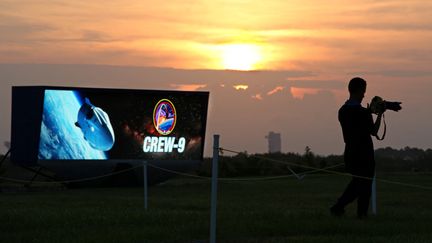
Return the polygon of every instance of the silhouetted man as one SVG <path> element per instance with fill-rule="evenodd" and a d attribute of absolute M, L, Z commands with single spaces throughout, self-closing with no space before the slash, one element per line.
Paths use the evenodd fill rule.
<path fill-rule="evenodd" d="M 367 216 L 371 194 L 372 184 L 372 179 L 374 175 L 375 168 L 374 151 L 373 143 L 371 135 L 376 135 L 379 129 L 382 117 L 382 113 L 378 114 L 375 123 L 373 120 L 372 114 L 369 108 L 365 108 L 361 106 L 366 90 L 366 81 L 361 78 L 357 77 L 350 80 L 348 87 L 350 95 L 349 99 L 345 103 L 339 110 L 338 114 L 338 118 L 341 125 L 345 144 L 344 158 L 346 170 L 353 175 L 352 179 L 343 193 L 334 206 L 330 207 L 330 212 L 334 215 L 339 216 L 343 215 L 345 206 L 357 199 L 357 216 L 360 218 Z"/>

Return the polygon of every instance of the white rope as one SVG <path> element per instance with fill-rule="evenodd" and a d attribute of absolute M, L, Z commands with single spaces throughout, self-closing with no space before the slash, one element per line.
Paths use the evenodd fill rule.
<path fill-rule="evenodd" d="M 310 166 L 297 164 L 295 163 L 283 161 L 267 158 L 263 156 L 253 155 L 251 155 L 251 156 L 265 160 L 284 164 L 308 169 L 312 169 L 314 171 L 320 171 L 329 173 L 341 176 L 346 176 L 359 178 L 364 179 L 373 180 L 373 177 L 369 177 L 354 175 L 347 173 L 339 172 L 331 170 L 328 170 L 328 168 L 318 168 Z M 404 186 L 411 187 L 428 190 L 432 190 L 432 186 L 426 186 L 407 183 L 383 179 L 375 177 L 376 181 L 378 181 L 389 184 L 392 184 Z M 221 151 L 225 151 L 238 154 L 241 154 L 242 152 L 221 148 L 220 149 Z"/>
<path fill-rule="evenodd" d="M 28 180 L 24 180 L 0 176 L 0 179 L 11 182 L 21 183 L 26 184 L 30 183 L 49 184 L 54 184 L 73 183 L 82 182 L 100 179 L 103 178 L 119 174 L 142 167 L 142 165 L 134 167 L 133 167 L 118 171 L 98 176 L 85 178 L 72 180 L 52 181 L 38 181 L 34 180 L 32 181 Z"/>
<path fill-rule="evenodd" d="M 224 181 L 258 181 L 271 180 L 282 179 L 291 177 L 302 178 L 306 175 L 318 172 L 325 172 L 336 175 L 354 177 L 371 180 L 374 178 L 354 175 L 348 173 L 338 172 L 330 169 L 340 166 L 344 164 L 339 164 L 323 168 L 319 168 L 290 162 L 273 159 L 262 156 L 254 155 L 250 155 L 250 156 L 273 162 L 294 166 L 311 170 L 300 174 L 294 174 L 276 176 L 262 177 L 234 178 L 225 177 L 219 178 L 217 180 Z M 27 184 L 28 183 L 59 184 L 57 183 L 72 183 L 88 181 L 99 179 L 122 173 L 142 167 L 144 165 L 138 165 L 140 166 L 133 167 L 123 170 L 98 176 L 80 179 L 73 180 L 55 181 L 34 181 L 22 180 L 11 178 L 4 177 L 0 176 L 0 179 L 7 181 Z M 192 178 L 210 180 L 212 177 L 202 176 L 172 170 L 165 168 L 150 163 L 146 163 L 151 167 L 167 172 L 174 174 Z M 432 187 L 401 182 L 378 178 L 375 180 L 385 183 L 416 188 L 428 190 L 432 190 Z M 235 151 L 230 149 L 220 148 L 219 151 L 225 151 L 238 154 L 241 154 L 242 152 Z"/>

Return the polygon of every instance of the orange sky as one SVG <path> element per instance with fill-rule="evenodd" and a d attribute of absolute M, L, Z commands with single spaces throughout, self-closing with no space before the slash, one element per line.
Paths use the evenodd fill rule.
<path fill-rule="evenodd" d="M 258 48 L 261 56 L 251 68 L 276 70 L 285 69 L 315 70 L 322 72 L 353 72 L 365 70 L 429 71 L 432 49 L 430 42 L 432 38 L 432 2 L 423 0 L 405 1 L 349 1 L 337 0 L 285 1 L 247 1 L 243 0 L 207 1 L 168 1 L 164 2 L 121 0 L 101 1 L 33 0 L 1 0 L 0 5 L 0 63 L 72 63 L 170 67 L 190 69 L 225 69 L 223 57 L 227 45 L 247 45 Z"/>
<path fill-rule="evenodd" d="M 318 106 L 330 105 L 333 113 L 346 97 L 345 83 L 352 77 L 359 75 L 369 80 L 365 101 L 377 94 L 404 102 L 404 113 L 389 115 L 397 125 L 405 127 L 395 138 L 388 135 L 388 143 L 381 145 L 432 147 L 424 131 L 432 130 L 423 121 L 432 119 L 432 112 L 421 104 L 431 104 L 432 74 L 432 1 L 420 0 L 353 0 L 349 1 L 335 0 L 280 0 L 258 1 L 236 0 L 215 1 L 183 0 L 162 1 L 130 0 L 91 1 L 73 0 L 0 0 L 0 64 L 98 64 L 120 66 L 158 67 L 196 70 L 188 76 L 165 74 L 154 77 L 144 71 L 134 76 L 135 71 L 126 68 L 124 79 L 115 80 L 100 68 L 92 66 L 96 71 L 85 70 L 83 76 L 68 72 L 51 74 L 49 69 L 44 69 L 44 73 L 33 68 L 24 69 L 31 73 L 20 76 L 23 69 L 2 67 L 9 74 L 0 73 L 1 90 L 9 90 L 12 85 L 34 84 L 100 86 L 194 90 L 209 90 L 212 94 L 211 112 L 215 122 L 209 125 L 210 132 L 217 132 L 215 126 L 223 128 L 219 132 L 231 139 L 233 144 L 241 144 L 236 139 L 241 136 L 229 137 L 233 132 L 229 126 L 236 121 L 219 121 L 216 117 L 239 109 L 250 115 L 256 114 L 258 108 L 267 119 L 255 121 L 260 130 L 250 138 L 243 136 L 250 143 L 244 147 L 252 151 L 265 151 L 264 134 L 271 130 L 285 134 L 285 150 L 292 150 L 294 141 L 302 141 L 293 149 L 300 152 L 307 144 L 320 153 L 338 153 L 341 144 L 331 145 L 324 138 L 328 136 L 320 132 L 321 140 L 311 142 L 300 132 L 306 129 L 319 133 L 321 129 L 340 131 L 334 113 L 328 115 L 316 110 Z M 242 74 L 219 72 L 215 78 L 202 70 L 249 69 L 267 71 Z M 272 114 L 280 111 L 280 102 L 289 102 L 290 113 L 282 117 Z M 2 113 L 9 114 L 9 93 L 2 94 Z M 8 140 L 8 128 L 2 128 L 0 140 Z M 139 78 L 151 81 L 143 85 L 136 82 Z M 263 125 L 275 120 L 279 122 L 277 126 Z M 261 106 L 250 107 L 251 102 L 260 102 Z M 293 121 L 290 128 L 281 121 Z M 234 96 L 234 100 L 227 99 L 227 94 Z M 260 140 L 260 146 L 251 142 Z M 407 137 L 411 138 L 406 143 L 402 140 Z"/>

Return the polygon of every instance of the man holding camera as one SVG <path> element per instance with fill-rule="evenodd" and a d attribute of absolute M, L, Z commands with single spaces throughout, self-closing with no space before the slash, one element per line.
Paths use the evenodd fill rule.
<path fill-rule="evenodd" d="M 343 215 L 345 206 L 357 199 L 357 217 L 362 218 L 367 216 L 371 194 L 372 184 L 372 180 L 375 170 L 374 149 L 371 135 L 377 136 L 383 114 L 386 109 L 391 109 L 397 111 L 401 109 L 400 102 L 388 102 L 376 99 L 370 107 L 365 108 L 361 106 L 366 90 L 366 81 L 361 78 L 357 77 L 350 80 L 348 87 L 350 97 L 343 106 L 339 109 L 338 118 L 341 125 L 345 144 L 344 157 L 346 170 L 352 175 L 352 179 L 343 193 L 336 203 L 330 209 L 331 214 L 337 216 Z M 372 113 L 378 114 L 375 123 L 373 120 Z"/>

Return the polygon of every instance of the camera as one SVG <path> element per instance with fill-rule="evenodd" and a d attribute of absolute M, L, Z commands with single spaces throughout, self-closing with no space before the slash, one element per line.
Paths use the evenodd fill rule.
<path fill-rule="evenodd" d="M 398 111 L 402 109 L 401 104 L 403 102 L 392 102 L 384 100 L 381 97 L 377 96 L 376 96 L 372 98 L 372 99 L 369 107 L 372 113 L 377 114 L 381 114 L 388 110 Z"/>

